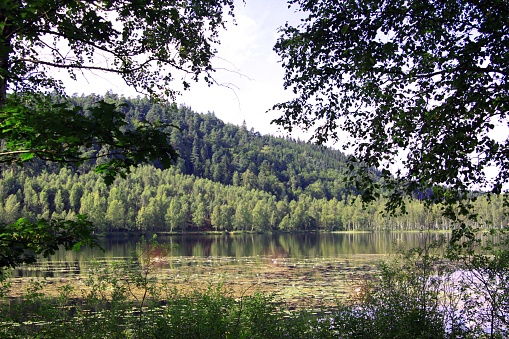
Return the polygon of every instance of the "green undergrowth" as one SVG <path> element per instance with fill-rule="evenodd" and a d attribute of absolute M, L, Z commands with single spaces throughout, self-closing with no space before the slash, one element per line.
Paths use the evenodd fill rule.
<path fill-rule="evenodd" d="M 290 311 L 283 306 L 274 302 L 270 296 L 259 294 L 236 298 L 219 285 L 200 292 L 181 294 L 175 291 L 164 291 L 165 298 L 157 301 L 149 299 L 142 307 L 135 301 L 118 300 L 119 296 L 114 294 L 123 291 L 112 291 L 112 297 L 102 298 L 100 289 L 80 302 L 66 297 L 67 290 L 62 291 L 62 296 L 56 299 L 48 299 L 34 289 L 27 294 L 22 303 L 2 308 L 2 324 L 0 330 L 0 337 L 5 338 L 273 338 L 332 337 L 330 322 L 324 321 L 308 312 L 302 311 Z"/>

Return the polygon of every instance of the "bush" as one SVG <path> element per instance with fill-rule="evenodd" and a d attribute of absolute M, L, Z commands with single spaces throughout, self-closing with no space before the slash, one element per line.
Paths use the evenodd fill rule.
<path fill-rule="evenodd" d="M 445 325 L 447 321 L 444 312 L 447 301 L 442 292 L 442 278 L 450 273 L 439 252 L 445 242 L 444 238 L 432 240 L 425 236 L 423 246 L 407 251 L 403 251 L 390 260 L 384 261 L 379 265 L 379 276 L 373 278 L 357 289 L 358 293 L 351 304 L 343 305 L 334 317 L 335 328 L 339 333 L 341 338 L 441 338 L 446 336 Z"/>

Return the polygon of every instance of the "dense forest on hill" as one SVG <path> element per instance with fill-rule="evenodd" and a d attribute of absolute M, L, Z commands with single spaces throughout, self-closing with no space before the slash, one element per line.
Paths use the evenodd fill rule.
<path fill-rule="evenodd" d="M 242 182 L 244 186 L 265 191 L 273 195 L 278 199 L 296 199 L 302 192 L 318 199 L 322 198 L 343 200 L 349 193 L 343 180 L 346 168 L 344 154 L 339 151 L 298 140 L 279 138 L 258 133 L 244 125 L 239 127 L 231 124 L 226 124 L 212 113 L 202 114 L 195 113 L 190 108 L 173 105 L 155 104 L 146 98 L 125 98 L 108 92 L 104 97 L 98 96 L 76 96 L 72 99 L 76 104 L 85 108 L 101 99 L 119 104 L 122 111 L 131 121 L 156 121 L 177 126 L 179 128 L 169 128 L 171 135 L 171 144 L 178 151 L 180 158 L 176 166 L 182 174 L 194 175 L 227 185 L 237 186 Z"/>
<path fill-rule="evenodd" d="M 199 114 L 186 107 L 179 108 L 174 105 L 153 104 L 146 98 L 128 99 L 111 94 L 103 96 L 73 96 L 74 103 L 86 108 L 101 99 L 117 103 L 132 122 L 147 120 L 170 124 L 178 127 L 170 127 L 171 141 L 180 155 L 178 162 L 170 168 L 163 171 L 157 163 L 136 168 L 125 178 L 117 178 L 111 186 L 107 186 L 99 175 L 90 170 L 90 164 L 76 168 L 61 168 L 39 162 L 29 167 L 4 167 L 0 185 L 0 221 L 10 223 L 20 216 L 27 216 L 32 219 L 45 218 L 73 219 L 76 214 L 87 214 L 100 232 L 123 231 L 232 230 L 251 231 L 290 230 L 393 230 L 431 228 L 448 229 L 450 222 L 442 217 L 438 207 L 429 212 L 419 200 L 406 201 L 408 214 L 397 217 L 382 217 L 385 200 L 381 199 L 364 209 L 355 192 L 347 188 L 342 177 L 346 174 L 345 155 L 339 151 L 310 144 L 305 142 L 262 135 L 244 126 L 225 124 L 211 113 Z M 491 204 L 482 197 L 475 202 L 481 220 L 500 227 L 508 223 L 502 212 L 502 198 L 493 196 Z"/>

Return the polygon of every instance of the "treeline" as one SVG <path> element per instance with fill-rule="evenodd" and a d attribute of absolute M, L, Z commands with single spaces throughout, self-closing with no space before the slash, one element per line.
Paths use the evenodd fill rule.
<path fill-rule="evenodd" d="M 111 186 L 106 186 L 101 177 L 91 172 L 93 165 L 105 160 L 100 159 L 77 168 L 60 169 L 57 165 L 36 161 L 22 170 L 16 167 L 4 167 L 0 181 L 0 222 L 11 222 L 21 215 L 33 219 L 72 218 L 77 214 L 87 214 L 100 231 L 244 230 L 249 231 L 284 230 L 378 230 L 431 228 L 446 229 L 451 226 L 449 221 L 442 218 L 439 209 L 427 211 L 419 200 L 406 201 L 408 214 L 397 217 L 382 217 L 383 199 L 363 209 L 354 189 L 346 186 L 344 179 L 348 174 L 345 155 L 339 151 L 310 144 L 302 141 L 259 134 L 246 126 L 236 126 L 222 122 L 211 113 L 197 114 L 189 108 L 164 103 L 156 104 L 145 98 L 126 98 L 108 92 L 105 96 L 73 96 L 73 103 L 84 108 L 83 114 L 87 114 L 87 108 L 102 100 L 115 103 L 133 125 L 140 121 L 157 121 L 177 127 L 168 127 L 172 144 L 180 155 L 178 162 L 170 169 L 162 171 L 158 163 L 134 169 L 126 179 L 119 179 Z M 479 199 L 476 204 L 481 219 L 497 227 L 507 224 L 499 197 L 495 197 L 489 205 L 485 199 Z"/>
<path fill-rule="evenodd" d="M 32 218 L 72 218 L 77 214 L 87 214 L 99 232 L 132 231 L 146 231 L 215 230 L 223 231 L 318 230 L 334 231 L 349 230 L 417 230 L 422 228 L 445 229 L 451 226 L 441 215 L 438 208 L 430 211 L 425 209 L 423 203 L 417 200 L 406 201 L 408 214 L 390 218 L 382 216 L 384 200 L 380 200 L 363 209 L 360 200 L 352 196 L 342 200 L 317 198 L 305 193 L 300 194 L 297 199 L 278 199 L 275 195 L 251 187 L 240 179 L 237 185 L 226 185 L 194 176 L 182 174 L 178 168 L 163 170 L 150 166 L 143 166 L 134 169 L 124 180 L 119 178 L 110 186 L 106 186 L 100 176 L 92 172 L 79 175 L 74 171 L 64 168 L 56 173 L 31 174 L 16 168 L 5 170 L 0 182 L 0 222 L 14 222 L 20 216 Z M 474 203 L 480 218 L 498 228 L 507 224 L 507 219 L 503 214 L 502 197 L 493 197 L 490 203 L 482 196 Z"/>

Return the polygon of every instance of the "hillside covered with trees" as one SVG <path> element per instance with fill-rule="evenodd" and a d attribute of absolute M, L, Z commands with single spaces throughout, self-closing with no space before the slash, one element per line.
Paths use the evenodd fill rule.
<path fill-rule="evenodd" d="M 166 124 L 171 136 L 171 143 L 181 156 L 172 168 L 164 170 L 156 163 L 132 169 L 126 178 L 117 178 L 110 187 L 91 168 L 107 160 L 99 158 L 96 162 L 76 167 L 59 168 L 40 161 L 28 167 L 4 167 L 1 185 L 0 219 L 7 224 L 24 215 L 34 220 L 59 218 L 72 220 L 77 214 L 87 214 L 99 232 L 130 231 L 154 231 L 159 232 L 189 230 L 247 231 L 300 230 L 394 230 L 427 228 L 448 229 L 450 221 L 442 217 L 438 205 L 435 210 L 427 211 L 423 203 L 416 199 L 407 201 L 408 214 L 386 218 L 382 214 L 386 200 L 382 199 L 368 206 L 363 206 L 355 191 L 348 188 L 344 180 L 346 172 L 345 155 L 339 151 L 299 141 L 261 135 L 246 126 L 236 126 L 222 122 L 211 113 L 199 114 L 186 107 L 179 108 L 174 105 L 154 104 L 143 98 L 129 99 L 106 93 L 106 97 L 90 96 L 73 97 L 74 103 L 86 109 L 101 98 L 110 103 L 116 103 L 133 124 L 147 120 L 153 123 Z M 476 208 L 482 220 L 499 227 L 507 223 L 501 209 L 502 199 L 494 196 L 490 205 L 484 197 L 477 200 Z"/>
<path fill-rule="evenodd" d="M 123 114 L 134 124 L 138 121 L 145 121 L 167 125 L 166 132 L 171 134 L 170 143 L 179 154 L 179 160 L 175 165 L 181 173 L 209 179 L 226 185 L 245 186 L 250 189 L 259 189 L 274 195 L 279 199 L 295 199 L 303 192 L 315 198 L 335 198 L 342 201 L 349 193 L 343 179 L 346 169 L 346 156 L 340 151 L 314 145 L 300 140 L 286 139 L 260 134 L 244 125 L 240 127 L 224 123 L 212 113 L 200 114 L 193 112 L 191 108 L 162 103 L 155 104 L 146 98 L 125 98 L 108 92 L 104 97 L 100 96 L 89 96 L 73 97 L 74 103 L 86 109 L 102 99 L 118 105 Z"/>

